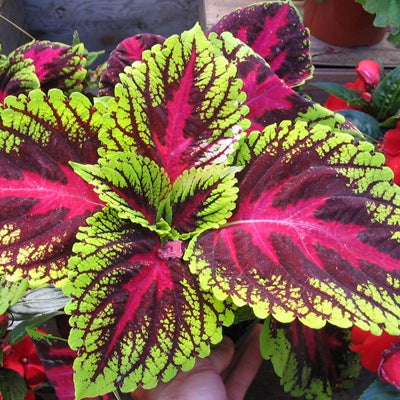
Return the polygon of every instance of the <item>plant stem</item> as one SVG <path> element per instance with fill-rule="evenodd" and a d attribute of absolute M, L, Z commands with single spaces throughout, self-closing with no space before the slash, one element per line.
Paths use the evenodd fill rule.
<path fill-rule="evenodd" d="M 33 40 L 35 40 L 35 39 L 32 35 L 16 24 L 1 14 L 0 13 L 0 18 L 1 18 L 13 26 L 17 29 L 19 30 Z"/>

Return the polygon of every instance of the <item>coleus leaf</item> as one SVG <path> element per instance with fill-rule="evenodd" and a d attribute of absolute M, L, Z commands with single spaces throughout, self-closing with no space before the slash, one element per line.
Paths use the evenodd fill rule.
<path fill-rule="evenodd" d="M 187 170 L 172 184 L 164 170 L 155 163 L 147 158 L 133 153 L 129 154 L 120 152 L 112 154 L 106 159 L 99 159 L 98 165 L 84 165 L 72 163 L 74 170 L 84 179 L 94 185 L 100 199 L 116 210 L 120 218 L 125 218 L 157 232 L 161 237 L 169 236 L 169 238 L 182 239 L 206 229 L 219 227 L 231 216 L 237 196 L 236 180 L 233 175 L 241 169 L 220 165 L 210 165 L 206 167 Z"/>
<path fill-rule="evenodd" d="M 222 300 L 229 295 L 238 306 L 249 304 L 259 318 L 264 318 L 270 314 L 283 323 L 299 318 L 306 326 L 320 329 L 327 321 L 340 327 L 348 327 L 354 324 L 378 334 L 384 329 L 393 334 L 399 334 L 400 298 L 400 249 L 399 242 L 400 188 L 389 183 L 393 173 L 383 166 L 384 158 L 370 143 L 362 142 L 355 144 L 349 135 L 333 133 L 325 126 L 310 127 L 303 123 L 284 122 L 277 126 L 268 126 L 262 134 L 255 132 L 248 137 L 247 143 L 232 161 L 236 165 L 244 165 L 244 170 L 237 175 L 240 192 L 235 213 L 223 229 L 202 233 L 191 245 L 185 256 L 189 259 L 192 272 L 198 273 L 203 289 L 212 288 L 216 297 Z"/>
<path fill-rule="evenodd" d="M 143 52 L 143 60 L 135 63 L 120 75 L 121 83 L 115 87 L 115 98 L 109 101 L 110 116 L 105 122 L 105 128 L 99 136 L 105 148 L 100 150 L 101 155 L 115 151 L 135 152 L 147 157 L 163 167 L 172 182 L 185 170 L 214 163 L 223 163 L 233 151 L 234 144 L 239 140 L 240 134 L 250 124 L 243 118 L 248 108 L 241 105 L 246 95 L 241 92 L 242 82 L 236 78 L 236 68 L 223 57 L 214 55 L 212 46 L 197 25 L 180 36 L 175 35 L 169 38 L 161 45 L 154 45 L 149 52 Z"/>
<path fill-rule="evenodd" d="M 17 98 L 11 96 L 7 97 L 0 118 L 0 273 L 5 274 L 7 281 L 17 281 L 24 278 L 29 278 L 31 287 L 40 286 L 50 283 L 61 285 L 67 274 L 67 262 L 78 227 L 82 225 L 87 217 L 103 204 L 89 185 L 76 175 L 68 165 L 69 160 L 93 162 L 97 161 L 97 137 L 102 115 L 105 111 L 104 106 L 100 103 L 93 106 L 87 98 L 79 93 L 75 93 L 69 98 L 56 89 L 51 89 L 47 95 L 40 91 L 32 91 L 28 97 L 21 95 Z"/>
<path fill-rule="evenodd" d="M 41 329 L 45 338 L 37 339 L 33 338 L 37 353 L 44 368 L 46 376 L 49 382 L 54 389 L 58 399 L 67 400 L 75 400 L 73 377 L 73 363 L 77 355 L 76 352 L 69 347 L 66 339 L 69 332 L 67 319 L 65 314 L 46 322 Z M 96 397 L 97 400 L 111 400 L 116 398 L 112 393 L 111 395 Z"/>
<path fill-rule="evenodd" d="M 4 275 L 0 277 L 0 315 L 5 313 L 9 307 L 17 303 L 19 299 L 24 296 L 27 290 L 28 286 L 28 281 L 25 279 L 17 282 L 13 282 L 7 281 Z"/>
<path fill-rule="evenodd" d="M 22 93 L 27 93 L 31 90 L 40 88 L 40 83 L 39 79 L 35 73 L 35 68 L 31 59 L 24 59 L 23 54 L 13 52 L 1 63 L 0 70 L 0 102 L 3 103 L 4 99 L 9 95 L 18 95 Z"/>
<path fill-rule="evenodd" d="M 85 68 L 87 52 L 82 44 L 71 46 L 60 43 L 45 41 L 33 41 L 18 48 L 9 55 L 0 70 L 0 101 L 2 102 L 7 95 L 18 95 L 22 93 L 26 94 L 31 90 L 39 88 L 46 91 L 52 88 L 58 88 L 62 90 L 67 94 L 77 91 L 82 91 L 87 72 Z"/>
<path fill-rule="evenodd" d="M 289 1 L 274 1 L 240 8 L 226 15 L 216 24 L 209 29 L 208 33 L 213 32 L 220 34 L 224 32 L 230 32 L 261 56 L 269 65 L 274 73 L 290 87 L 304 83 L 306 79 L 311 77 L 313 69 L 309 50 L 310 44 L 309 35 L 296 8 Z"/>
<path fill-rule="evenodd" d="M 283 120 L 297 120 L 308 121 L 310 125 L 318 123 L 349 132 L 355 136 L 360 137 L 360 133 L 341 116 L 330 111 L 300 95 L 279 78 L 265 61 L 250 48 L 234 37 L 227 31 L 218 36 L 211 32 L 208 38 L 213 45 L 215 53 L 223 56 L 237 67 L 237 75 L 243 82 L 243 90 L 246 94 L 245 105 L 250 109 L 246 116 L 251 122 L 251 127 L 246 131 L 261 130 L 266 126 L 275 123 L 279 123 Z"/>
<path fill-rule="evenodd" d="M 348 387 L 351 383 L 351 379 L 358 375 L 360 367 L 357 355 L 348 349 L 349 339 L 349 332 L 330 325 L 318 330 L 309 328 L 298 321 L 287 324 L 280 323 L 270 317 L 265 320 L 260 337 L 260 347 L 263 358 L 271 360 L 276 373 L 280 378 L 280 382 L 285 392 L 289 393 L 294 397 L 323 400 L 331 400 L 333 391 Z"/>
<path fill-rule="evenodd" d="M 142 60 L 142 53 L 146 50 L 150 49 L 153 45 L 163 43 L 165 39 L 161 36 L 154 34 L 139 34 L 128 38 L 119 43 L 109 56 L 106 66 L 102 72 L 101 71 L 99 86 L 99 96 L 112 96 L 114 93 L 114 88 L 116 84 L 120 82 L 119 74 L 123 72 L 126 66 L 130 66 L 133 62 Z"/>
<path fill-rule="evenodd" d="M 75 254 L 70 263 L 70 281 L 64 288 L 65 293 L 74 300 L 66 306 L 66 312 L 71 315 L 70 322 L 72 328 L 69 340 L 70 346 L 78 351 L 79 357 L 74 361 L 76 395 L 78 399 L 112 392 L 117 386 L 124 392 L 132 391 L 139 385 L 148 388 L 154 387 L 159 380 L 168 381 L 176 374 L 177 368 L 190 369 L 194 364 L 196 356 L 204 357 L 209 354 L 210 344 L 219 342 L 222 338 L 221 325 L 230 323 L 234 316 L 227 307 L 199 287 L 196 277 L 191 274 L 181 256 L 183 251 L 181 242 L 167 242 L 162 244 L 156 234 L 127 220 L 120 219 L 116 210 L 106 208 L 88 219 L 88 226 L 81 229 L 77 236 L 78 241 L 74 247 Z"/>
<path fill-rule="evenodd" d="M 95 192 L 99 193 L 99 198 L 110 206 L 117 210 L 120 218 L 126 218 L 145 227 L 155 226 L 157 222 L 157 214 L 163 200 L 171 189 L 168 177 L 164 171 L 154 162 L 146 157 L 141 156 L 134 153 L 128 153 L 118 152 L 105 159 L 99 159 L 99 163 L 94 165 L 71 163 L 75 172 L 88 182 L 95 186 Z"/>
<path fill-rule="evenodd" d="M 211 165 L 200 169 L 194 168 L 183 173 L 174 183 L 170 195 L 166 204 L 171 207 L 170 214 L 167 212 L 164 218 L 168 221 L 175 230 L 180 233 L 179 238 L 186 239 L 198 233 L 207 229 L 217 228 L 223 225 L 230 217 L 235 207 L 235 203 L 238 194 L 237 181 L 234 174 L 241 169 L 220 165 Z"/>
<path fill-rule="evenodd" d="M 61 90 L 66 94 L 82 91 L 87 72 L 85 68 L 87 51 L 82 43 L 72 46 L 61 43 L 48 41 L 34 41 L 20 47 L 14 51 L 15 55 L 21 54 L 24 60 L 31 60 L 35 69 L 35 73 L 39 80 L 41 89 L 47 91 L 52 88 L 57 88 Z"/>

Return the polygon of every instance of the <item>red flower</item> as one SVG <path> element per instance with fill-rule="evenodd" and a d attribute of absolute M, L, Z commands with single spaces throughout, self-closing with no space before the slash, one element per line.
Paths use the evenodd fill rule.
<path fill-rule="evenodd" d="M 361 360 L 361 365 L 372 372 L 377 372 L 381 362 L 383 352 L 391 347 L 393 343 L 397 343 L 400 339 L 399 336 L 394 336 L 384 332 L 379 336 L 374 335 L 355 326 L 351 330 L 351 339 L 354 344 L 348 347 L 353 351 L 359 352 Z"/>
<path fill-rule="evenodd" d="M 46 381 L 46 377 L 43 366 L 40 361 L 33 343 L 29 336 L 25 336 L 22 340 L 15 345 L 4 349 L 3 367 L 6 368 L 11 369 L 19 373 L 26 381 L 29 388 L 35 388 L 42 384 Z"/>
<path fill-rule="evenodd" d="M 0 317 L 0 327 L 8 328 L 7 327 L 9 322 L 9 318 L 7 313 L 3 314 L 1 314 Z"/>
<path fill-rule="evenodd" d="M 366 87 L 370 87 L 375 88 L 379 84 L 381 77 L 381 67 L 376 61 L 372 60 L 363 60 L 355 67 L 358 77 L 362 80 Z"/>
<path fill-rule="evenodd" d="M 35 400 L 35 394 L 33 390 L 30 390 L 28 389 L 24 398 L 24 400 Z"/>
<path fill-rule="evenodd" d="M 369 104 L 372 100 L 371 89 L 375 89 L 378 84 L 379 84 L 381 76 L 381 67 L 375 60 L 363 60 L 355 67 L 358 77 L 354 82 L 348 82 L 342 85 L 348 88 L 360 92 L 360 97 Z M 330 95 L 324 105 L 327 108 L 333 111 L 344 109 L 362 110 L 362 108 L 350 105 L 345 101 L 335 96 Z"/>
<path fill-rule="evenodd" d="M 354 106 L 350 105 L 345 101 L 333 95 L 330 95 L 327 99 L 324 105 L 327 108 L 333 111 L 345 109 L 349 109 L 360 110 L 362 109 L 359 107 Z M 350 89 L 354 89 L 362 92 L 365 90 L 365 86 L 363 81 L 359 79 L 355 79 L 357 81 L 344 83 L 343 86 L 344 86 Z"/>
<path fill-rule="evenodd" d="M 393 385 L 398 389 L 400 389 L 400 344 L 394 344 L 390 349 L 386 350 L 383 354 L 381 363 L 378 371 L 380 378 L 384 381 Z"/>
<path fill-rule="evenodd" d="M 398 122 L 396 128 L 388 130 L 385 134 L 382 141 L 380 147 L 384 154 L 386 159 L 386 165 L 392 169 L 394 173 L 394 177 L 393 182 L 400 185 L 400 122 Z"/>

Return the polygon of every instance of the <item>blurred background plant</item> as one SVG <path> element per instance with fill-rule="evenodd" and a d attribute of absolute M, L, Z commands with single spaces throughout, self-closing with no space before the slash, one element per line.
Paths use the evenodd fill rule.
<path fill-rule="evenodd" d="M 375 15 L 375 18 L 373 22 L 375 27 L 393 27 L 389 34 L 388 40 L 389 40 L 396 45 L 400 45 L 400 2 L 397 0 L 382 0 L 378 1 L 372 0 L 354 0 L 358 3 L 361 4 L 364 9 L 368 12 Z"/>
<path fill-rule="evenodd" d="M 387 39 L 396 46 L 400 46 L 400 2 L 396 0 L 306 0 L 304 19 L 306 25 L 310 27 L 312 34 L 323 40 L 340 46 L 369 45 L 379 42 L 385 35 L 386 31 L 388 32 Z"/>

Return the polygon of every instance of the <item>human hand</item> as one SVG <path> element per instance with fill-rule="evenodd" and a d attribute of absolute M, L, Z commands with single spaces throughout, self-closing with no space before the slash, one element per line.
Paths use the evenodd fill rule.
<path fill-rule="evenodd" d="M 209 357 L 202 359 L 198 359 L 194 368 L 187 372 L 179 372 L 173 380 L 167 383 L 160 383 L 156 388 L 149 390 L 139 389 L 132 393 L 132 400 L 243 400 L 246 393 L 257 372 L 262 361 L 259 346 L 259 336 L 261 329 L 261 325 L 257 325 L 237 350 L 230 338 L 225 337 L 218 345 L 214 346 Z"/>

